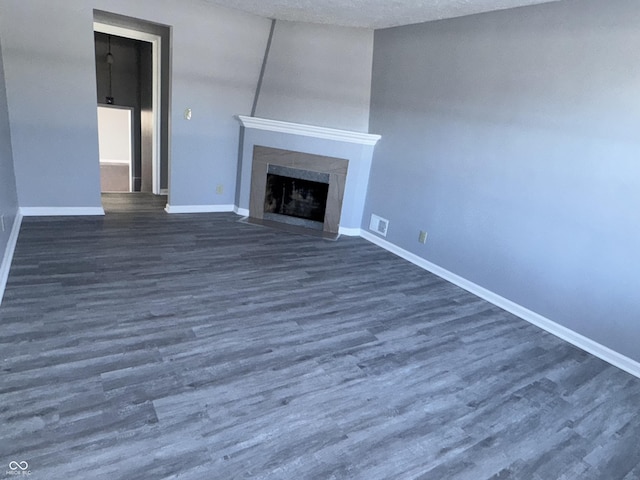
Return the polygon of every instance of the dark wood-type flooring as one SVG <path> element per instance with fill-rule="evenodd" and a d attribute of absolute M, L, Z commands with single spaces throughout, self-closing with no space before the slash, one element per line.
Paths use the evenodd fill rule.
<path fill-rule="evenodd" d="M 167 203 L 167 195 L 154 195 L 150 193 L 137 192 L 135 193 L 102 193 L 102 203 L 106 214 L 113 213 L 135 213 L 139 214 L 150 213 L 162 213 Z"/>
<path fill-rule="evenodd" d="M 0 316 L 0 478 L 11 462 L 27 461 L 33 479 L 426 479 L 627 480 L 640 478 L 640 380 L 572 346 L 361 239 L 342 237 L 336 243 L 238 222 L 234 214 L 167 215 L 158 208 L 117 213 L 108 208 L 106 217 L 24 218 Z"/>

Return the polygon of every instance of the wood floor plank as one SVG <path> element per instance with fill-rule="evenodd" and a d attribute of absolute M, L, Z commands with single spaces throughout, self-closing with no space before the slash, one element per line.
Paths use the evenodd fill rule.
<path fill-rule="evenodd" d="M 24 218 L 0 314 L 0 472 L 12 461 L 28 461 L 33 478 L 158 479 L 166 478 L 275 479 L 524 479 L 528 480 L 575 479 L 631 480 L 640 478 L 639 380 L 359 238 L 344 237 L 332 242 L 238 222 L 234 214 L 166 215 L 164 196 L 103 195 L 106 217 Z"/>

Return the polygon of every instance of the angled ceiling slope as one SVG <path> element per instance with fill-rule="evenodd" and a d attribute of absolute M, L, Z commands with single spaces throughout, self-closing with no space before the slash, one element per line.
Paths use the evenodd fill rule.
<path fill-rule="evenodd" d="M 487 12 L 537 4 L 554 2 L 560 0 L 203 0 L 203 1 L 275 19 L 378 29 Z"/>

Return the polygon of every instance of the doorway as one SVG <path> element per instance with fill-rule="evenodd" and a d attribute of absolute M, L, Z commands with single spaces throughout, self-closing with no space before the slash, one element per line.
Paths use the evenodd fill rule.
<path fill-rule="evenodd" d="M 170 27 L 156 24 L 133 18 L 94 10 L 94 37 L 96 68 L 96 87 L 99 124 L 101 185 L 102 192 L 141 192 L 156 195 L 168 195 L 169 133 Z M 127 142 L 131 152 L 129 161 L 125 149 L 119 149 L 121 156 L 116 159 L 110 157 L 115 149 L 109 147 L 116 145 L 122 146 Z M 111 129 L 105 128 L 105 118 L 118 117 Z M 120 139 L 115 141 L 108 137 L 120 131 Z M 128 182 L 121 180 L 126 174 Z"/>
<path fill-rule="evenodd" d="M 103 191 L 160 193 L 159 174 L 159 154 L 160 124 L 158 115 L 160 111 L 158 89 L 154 77 L 159 80 L 158 72 L 154 75 L 153 42 L 120 36 L 129 33 L 122 28 L 95 24 L 94 37 L 96 65 L 96 84 L 99 123 L 101 186 Z M 132 133 L 129 140 L 131 153 L 128 186 L 120 180 L 124 171 L 124 158 L 113 159 L 109 154 L 113 153 L 112 145 L 123 143 L 128 132 Z M 137 35 L 159 42 L 152 34 Z M 131 129 L 126 128 L 125 122 L 131 122 Z M 117 139 L 113 135 L 119 132 L 123 132 Z"/>

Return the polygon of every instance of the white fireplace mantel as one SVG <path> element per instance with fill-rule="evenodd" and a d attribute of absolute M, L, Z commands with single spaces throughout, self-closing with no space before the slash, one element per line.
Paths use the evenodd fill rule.
<path fill-rule="evenodd" d="M 344 130 L 309 125 L 255 117 L 241 115 L 237 115 L 237 118 L 244 127 L 247 128 L 305 136 L 316 138 L 374 146 L 381 137 L 380 135 Z"/>

